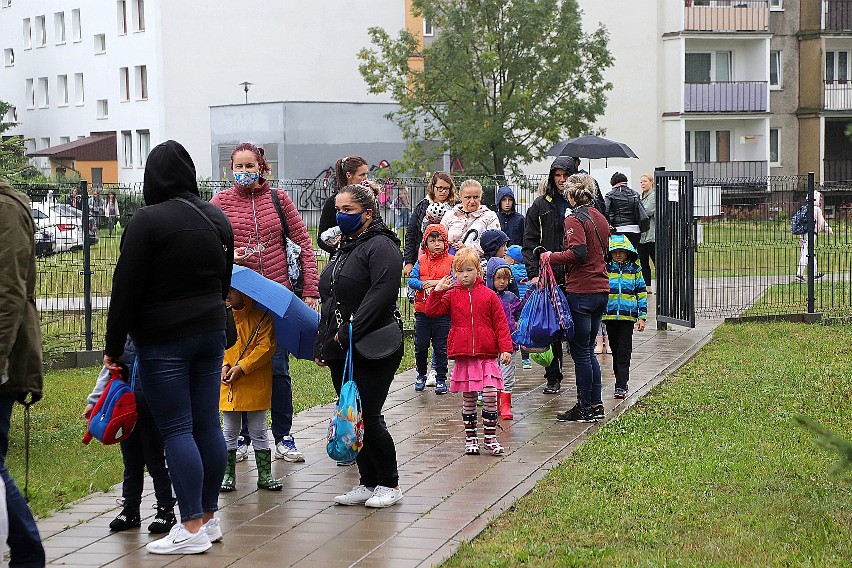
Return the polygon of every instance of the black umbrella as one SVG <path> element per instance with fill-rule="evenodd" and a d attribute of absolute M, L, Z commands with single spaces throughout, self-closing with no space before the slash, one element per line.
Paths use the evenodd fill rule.
<path fill-rule="evenodd" d="M 587 135 L 558 142 L 548 150 L 547 155 L 554 156 L 568 156 L 592 159 L 608 158 L 610 157 L 639 158 L 626 144 L 597 136 L 591 135 Z"/>

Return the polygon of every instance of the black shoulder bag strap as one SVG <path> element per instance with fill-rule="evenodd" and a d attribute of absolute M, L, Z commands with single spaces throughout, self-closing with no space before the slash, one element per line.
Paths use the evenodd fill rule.
<path fill-rule="evenodd" d="M 288 226 L 285 215 L 284 215 L 277 189 L 271 188 L 270 192 L 272 201 L 278 215 L 280 221 L 282 234 L 282 242 L 286 248 L 286 240 L 289 234 Z"/>
<path fill-rule="evenodd" d="M 203 211 L 190 201 L 181 197 L 177 197 L 173 199 L 183 202 L 195 210 L 205 221 L 210 227 L 218 236 L 222 243 L 223 249 L 226 255 L 226 261 L 229 248 L 225 238 L 223 238 L 221 232 L 217 229 L 213 223 L 209 218 Z"/>

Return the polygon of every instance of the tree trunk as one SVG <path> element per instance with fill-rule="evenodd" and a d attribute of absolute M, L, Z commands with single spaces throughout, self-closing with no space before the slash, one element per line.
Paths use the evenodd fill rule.
<path fill-rule="evenodd" d="M 498 155 L 495 151 L 492 154 L 493 159 L 494 173 L 498 185 L 507 185 L 507 180 L 505 176 L 505 161 L 503 157 Z"/>

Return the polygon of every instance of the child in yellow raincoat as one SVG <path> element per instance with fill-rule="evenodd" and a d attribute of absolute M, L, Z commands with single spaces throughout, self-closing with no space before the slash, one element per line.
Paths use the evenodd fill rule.
<path fill-rule="evenodd" d="M 276 345 L 272 317 L 268 312 L 255 307 L 252 299 L 231 288 L 227 298 L 233 312 L 238 338 L 235 344 L 225 351 L 221 379 L 220 409 L 223 414 L 223 431 L 228 453 L 226 472 L 220 490 L 226 492 L 236 490 L 236 476 L 235 472 L 237 441 L 245 412 L 249 432 L 255 452 L 258 476 L 257 484 L 258 488 L 274 491 L 282 490 L 282 484 L 271 475 L 271 451 L 268 438 L 266 414 L 271 405 L 272 389 L 272 359 L 275 353 Z"/>

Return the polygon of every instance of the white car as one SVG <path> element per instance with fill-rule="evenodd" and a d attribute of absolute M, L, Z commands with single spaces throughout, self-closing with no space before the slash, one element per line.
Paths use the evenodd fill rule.
<path fill-rule="evenodd" d="M 73 209 L 66 205 L 58 204 L 48 205 L 42 202 L 32 202 L 31 207 L 32 214 L 39 232 L 46 231 L 50 234 L 54 243 L 54 252 L 59 252 L 83 248 L 83 231 L 80 219 L 66 209 Z"/>

